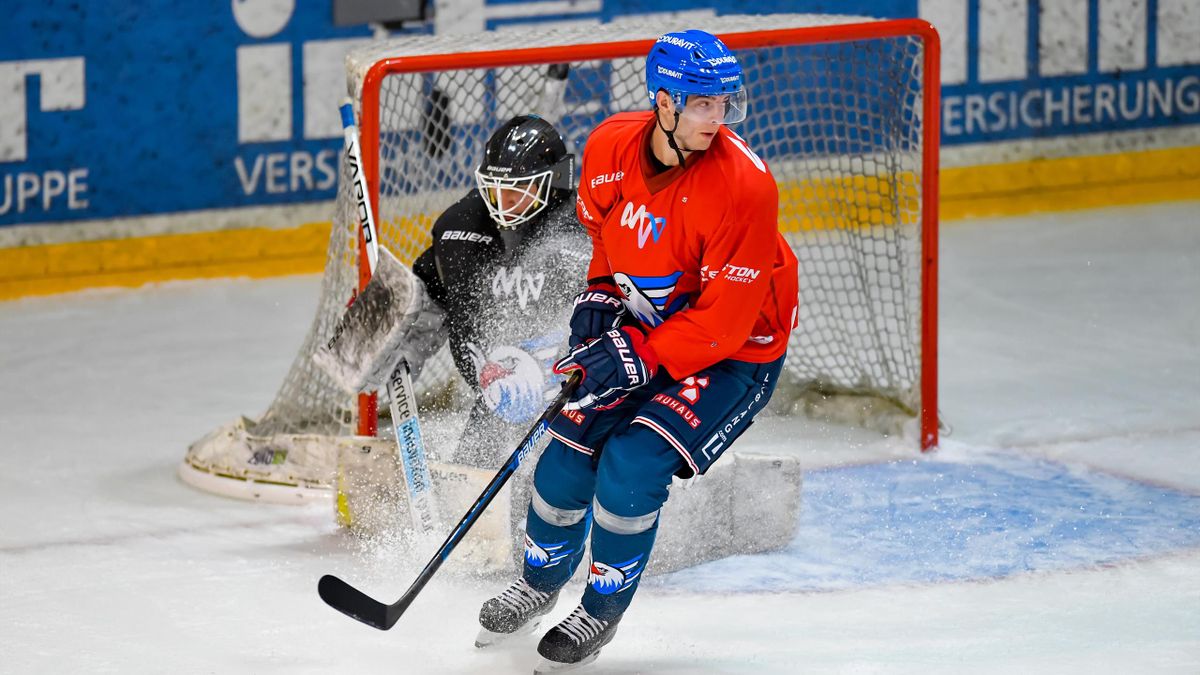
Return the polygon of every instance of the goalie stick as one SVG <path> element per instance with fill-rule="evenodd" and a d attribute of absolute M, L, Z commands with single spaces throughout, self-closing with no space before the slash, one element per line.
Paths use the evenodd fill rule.
<path fill-rule="evenodd" d="M 423 537 L 432 536 L 438 522 L 431 491 L 432 482 L 425 455 L 410 369 L 406 360 L 400 359 L 387 378 L 386 385 L 392 423 L 407 489 L 410 515 L 416 532 Z M 357 199 L 357 213 L 371 273 L 375 272 L 379 259 L 377 229 L 362 166 L 359 142 L 352 104 L 347 101 L 340 106 L 347 159 L 352 169 L 352 188 Z"/>
<path fill-rule="evenodd" d="M 365 624 L 381 630 L 389 630 L 407 609 L 501 489 L 536 445 L 577 387 L 581 379 L 579 372 L 571 374 L 558 394 L 446 539 L 432 559 L 425 566 L 416 579 L 396 602 L 388 605 L 371 598 L 336 576 L 326 575 L 321 578 L 318 585 L 319 596 L 331 607 Z"/>

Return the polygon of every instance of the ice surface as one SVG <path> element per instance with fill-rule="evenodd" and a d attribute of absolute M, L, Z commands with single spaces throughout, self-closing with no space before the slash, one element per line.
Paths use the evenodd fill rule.
<path fill-rule="evenodd" d="M 807 468 L 800 528 L 784 552 L 719 561 L 648 581 L 592 673 L 1063 672 L 1200 672 L 1200 205 L 1187 203 L 948 224 L 941 243 L 941 410 L 953 430 L 937 454 L 919 458 L 908 441 L 802 421 L 764 418 L 738 443 L 798 453 Z M 243 503 L 198 492 L 178 482 L 173 472 L 188 443 L 237 415 L 262 412 L 282 379 L 315 310 L 319 279 L 309 276 L 258 281 L 226 280 L 85 293 L 0 303 L 0 673 L 182 673 L 528 673 L 536 661 L 532 639 L 483 653 L 471 647 L 479 603 L 503 584 L 447 566 L 390 633 L 365 628 L 325 607 L 314 592 L 319 575 L 334 572 L 382 599 L 398 598 L 421 564 L 384 547 L 365 547 L 339 532 L 328 509 Z M 555 615 L 569 613 L 579 587 L 570 588 Z"/>

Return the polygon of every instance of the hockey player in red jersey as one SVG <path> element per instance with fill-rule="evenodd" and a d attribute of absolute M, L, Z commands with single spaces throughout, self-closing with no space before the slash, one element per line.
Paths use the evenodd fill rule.
<path fill-rule="evenodd" d="M 573 400 L 549 429 L 553 438 L 538 462 L 527 520 L 523 576 L 481 608 L 479 646 L 536 628 L 581 560 L 590 529 L 592 562 L 583 600 L 566 619 L 547 632 L 538 646 L 546 671 L 590 662 L 612 638 L 649 559 L 671 478 L 702 475 L 749 425 L 774 391 L 797 312 L 797 261 L 777 230 L 778 188 L 766 164 L 727 125 L 745 119 L 747 99 L 737 58 L 714 36 L 696 29 L 659 37 L 646 59 L 649 112 L 615 114 L 600 124 L 586 142 L 576 209 L 594 245 L 585 291 L 577 297 L 571 321 L 571 352 L 554 366 L 557 372 L 581 371 L 584 376 Z"/>

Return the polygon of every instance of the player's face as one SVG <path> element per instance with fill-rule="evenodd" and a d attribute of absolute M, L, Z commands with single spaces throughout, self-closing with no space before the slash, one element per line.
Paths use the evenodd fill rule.
<path fill-rule="evenodd" d="M 546 171 L 531 177 L 508 178 L 495 176 L 476 170 L 477 189 L 484 199 L 490 215 L 502 227 L 515 227 L 536 216 L 547 203 L 550 190 L 550 171 Z"/>
<path fill-rule="evenodd" d="M 679 121 L 675 134 L 677 141 L 683 149 L 694 151 L 707 150 L 713 141 L 724 119 L 726 107 L 730 97 L 726 95 L 718 96 L 706 96 L 692 95 L 687 98 L 686 104 L 680 112 Z"/>
<path fill-rule="evenodd" d="M 496 203 L 502 213 L 513 216 L 522 216 L 536 203 L 536 194 L 530 189 L 498 188 L 495 190 L 496 196 Z"/>

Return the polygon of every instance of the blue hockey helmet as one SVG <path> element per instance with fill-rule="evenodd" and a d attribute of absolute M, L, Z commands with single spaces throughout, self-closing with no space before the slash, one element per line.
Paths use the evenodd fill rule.
<path fill-rule="evenodd" d="M 702 30 L 691 30 L 663 34 L 651 48 L 646 61 L 646 81 L 649 98 L 653 105 L 660 89 L 669 93 L 679 110 L 686 110 L 689 96 L 730 96 L 725 106 L 723 123 L 730 124 L 742 121 L 746 116 L 746 99 L 743 71 L 736 57 L 720 39 Z"/>

